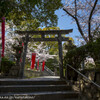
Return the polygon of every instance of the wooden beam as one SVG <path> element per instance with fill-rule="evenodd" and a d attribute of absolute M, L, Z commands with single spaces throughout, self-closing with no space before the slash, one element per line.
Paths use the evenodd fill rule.
<path fill-rule="evenodd" d="M 58 38 L 29 38 L 29 41 L 35 41 L 33 42 L 44 41 L 58 41 Z M 69 38 L 67 36 L 66 38 L 62 37 L 61 40 L 62 41 L 69 41 Z"/>
<path fill-rule="evenodd" d="M 26 33 L 35 35 L 48 34 L 68 34 L 72 32 L 73 30 L 74 29 L 70 29 L 68 30 L 53 30 L 41 31 L 16 31 L 18 30 L 14 31 L 19 34 L 26 34 Z"/>

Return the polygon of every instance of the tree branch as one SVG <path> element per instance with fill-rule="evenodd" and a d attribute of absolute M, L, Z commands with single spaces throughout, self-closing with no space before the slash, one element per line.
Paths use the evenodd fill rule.
<path fill-rule="evenodd" d="M 75 17 L 64 8 L 63 9 L 64 11 L 73 18 L 75 19 Z"/>
<path fill-rule="evenodd" d="M 78 29 L 81 35 L 87 44 L 88 41 L 86 37 L 85 37 L 80 25 L 78 20 L 77 17 L 75 17 L 64 8 L 62 9 L 70 16 L 74 19 L 75 19 L 76 23 L 78 27 Z"/>
<path fill-rule="evenodd" d="M 86 37 L 85 37 L 83 32 L 80 26 L 79 22 L 77 18 L 75 18 L 76 23 L 78 27 L 78 29 L 81 35 L 86 42 L 87 44 L 88 42 L 88 41 Z"/>
<path fill-rule="evenodd" d="M 94 6 L 93 7 L 91 11 L 89 16 L 88 27 L 88 31 L 89 41 L 92 41 L 91 28 L 91 20 L 93 13 L 94 10 L 98 1 L 99 0 L 95 0 Z"/>
<path fill-rule="evenodd" d="M 77 15 L 77 7 L 76 0 L 75 1 L 75 18 Z"/>

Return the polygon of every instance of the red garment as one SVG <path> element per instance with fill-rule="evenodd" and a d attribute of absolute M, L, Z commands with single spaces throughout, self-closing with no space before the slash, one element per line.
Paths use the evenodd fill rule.
<path fill-rule="evenodd" d="M 37 67 L 37 71 L 39 68 L 39 60 L 38 58 Z"/>
<path fill-rule="evenodd" d="M 31 65 L 31 69 L 34 69 L 35 60 L 36 56 L 36 53 L 32 53 Z"/>
<path fill-rule="evenodd" d="M 6 18 L 2 17 L 2 21 L 3 19 L 1 28 L 2 30 L 2 57 L 4 57 L 4 53 L 5 45 L 5 19 Z"/>
<path fill-rule="evenodd" d="M 42 71 L 44 71 L 45 61 L 43 61 L 42 66 Z"/>

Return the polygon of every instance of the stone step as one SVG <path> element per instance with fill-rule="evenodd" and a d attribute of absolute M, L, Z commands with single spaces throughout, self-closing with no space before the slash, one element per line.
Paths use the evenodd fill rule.
<path fill-rule="evenodd" d="M 28 100 L 78 100 L 78 93 L 77 92 L 67 91 L 56 91 L 52 92 L 54 91 L 49 92 L 45 92 L 43 90 L 42 92 L 38 92 L 26 93 L 28 92 L 24 93 L 12 93 L 0 94 L 0 98 L 1 96 L 4 100 L 5 97 L 9 99 L 5 99 L 8 100 L 25 100 L 26 97 L 27 99 Z"/>
<path fill-rule="evenodd" d="M 0 87 L 0 91 L 1 93 L 5 93 L 14 92 L 12 93 L 20 92 L 18 93 L 24 92 L 22 93 L 27 92 L 34 92 L 39 91 L 37 92 L 45 91 L 49 91 L 47 92 L 52 91 L 61 91 L 72 90 L 71 86 L 63 85 L 13 85 L 5 86 L 1 85 Z"/>
<path fill-rule="evenodd" d="M 32 79 L 0 79 L 0 98 L 3 97 L 8 97 L 8 99 L 4 99 L 4 98 L 0 100 L 25 100 L 26 97 L 26 100 L 78 100 L 78 97 L 79 93 L 74 91 L 73 90 L 71 86 L 67 85 L 65 81 L 60 80 L 56 78 L 57 79 L 52 79 L 52 80 L 48 78 L 42 79 L 44 78 L 39 79 L 37 78 L 36 80 Z M 31 98 L 32 97 L 34 98 Z"/>
<path fill-rule="evenodd" d="M 23 80 L 19 79 L 21 80 L 18 79 L 14 80 L 16 79 L 12 80 L 0 80 L 0 85 L 59 85 L 66 84 L 66 82 L 65 81 L 55 80 L 47 80 L 49 81 L 45 80 L 40 80 L 42 81 L 38 80 Z"/>

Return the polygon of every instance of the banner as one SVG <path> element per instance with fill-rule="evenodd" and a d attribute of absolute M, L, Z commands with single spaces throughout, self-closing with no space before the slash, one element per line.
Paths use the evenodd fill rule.
<path fill-rule="evenodd" d="M 22 46 L 24 46 L 24 43 L 22 43 Z"/>
<path fill-rule="evenodd" d="M 32 53 L 31 65 L 31 69 L 34 69 L 35 60 L 36 56 L 36 53 Z"/>
<path fill-rule="evenodd" d="M 5 17 L 2 17 L 2 21 L 3 19 L 1 27 L 2 33 L 2 57 L 4 57 L 4 53 L 5 45 Z"/>
<path fill-rule="evenodd" d="M 0 63 L 1 65 L 1 61 L 2 55 L 1 57 L 2 51 L 2 44 L 1 33 L 0 36 Z"/>
<path fill-rule="evenodd" d="M 43 61 L 42 66 L 42 71 L 44 71 L 45 61 Z"/>
<path fill-rule="evenodd" d="M 37 71 L 39 68 L 39 60 L 38 58 L 37 65 Z"/>

